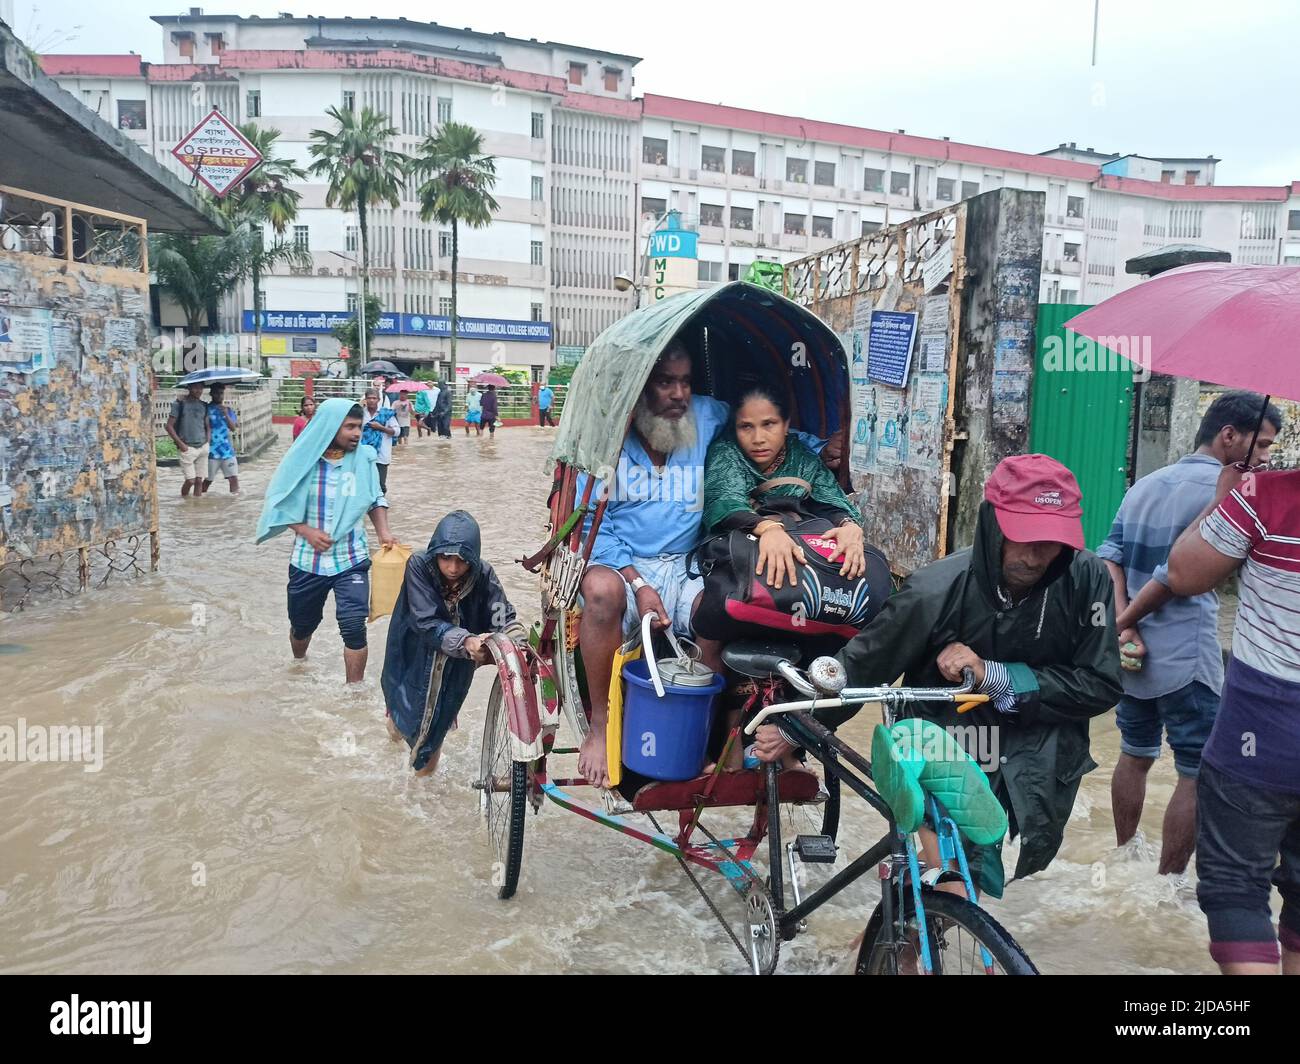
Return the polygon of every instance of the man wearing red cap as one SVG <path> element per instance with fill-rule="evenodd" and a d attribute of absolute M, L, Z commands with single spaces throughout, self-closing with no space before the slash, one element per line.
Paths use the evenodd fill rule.
<path fill-rule="evenodd" d="M 1084 548 L 1079 487 L 1071 471 L 1046 455 L 1032 454 L 1003 459 L 987 482 L 973 545 L 914 572 L 878 615 L 839 655 L 853 687 L 889 683 L 901 675 L 908 686 L 935 686 L 961 681 L 964 668 L 973 670 L 978 689 L 989 695 L 990 703 L 960 717 L 951 706 L 929 705 L 920 710 L 953 733 L 981 763 L 1023 843 L 1015 873 L 1017 879 L 1045 869 L 1058 851 L 1082 776 L 1097 766 L 1089 755 L 1088 720 L 1113 708 L 1122 693 L 1111 580 L 1102 562 Z M 1003 885 L 1000 859 L 975 856 L 983 889 L 999 897 Z M 773 725 L 759 729 L 757 752 L 766 761 L 782 755 L 790 746 Z M 856 707 L 818 711 L 814 716 L 834 728 L 856 713 Z M 968 744 L 977 740 L 984 759 Z"/>

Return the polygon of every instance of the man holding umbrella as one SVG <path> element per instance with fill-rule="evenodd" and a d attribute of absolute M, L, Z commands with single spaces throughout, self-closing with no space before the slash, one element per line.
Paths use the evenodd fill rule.
<path fill-rule="evenodd" d="M 1225 974 L 1278 974 L 1300 974 L 1300 688 L 1300 470 L 1259 472 L 1242 464 L 1223 467 L 1210 505 L 1181 534 L 1169 554 L 1167 589 L 1174 596 L 1202 595 L 1239 570 L 1239 605 L 1218 715 L 1203 751 L 1197 785 L 1197 897 L 1209 925 L 1211 955 Z M 1175 269 L 1107 300 L 1065 324 L 1091 338 L 1138 335 L 1151 339 L 1149 370 L 1300 399 L 1300 366 L 1293 353 L 1300 330 L 1300 268 L 1213 263 Z M 1124 614 L 1132 625 L 1161 603 L 1161 590 L 1152 580 Z M 1274 931 L 1270 902 L 1273 885 L 1283 896 L 1278 930 Z M 1269 410 L 1261 403 L 1253 431 L 1260 435 Z M 1244 454 L 1255 455 L 1258 438 L 1251 438 Z"/>

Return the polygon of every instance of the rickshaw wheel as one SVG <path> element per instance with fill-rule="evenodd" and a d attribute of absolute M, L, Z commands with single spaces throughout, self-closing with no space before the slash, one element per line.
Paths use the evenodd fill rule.
<path fill-rule="evenodd" d="M 745 892 L 746 922 L 751 961 L 755 974 L 770 975 L 774 973 L 779 959 L 780 941 L 770 893 L 761 883 L 753 881 Z"/>
<path fill-rule="evenodd" d="M 578 681 L 577 649 L 569 649 L 569 631 L 571 616 L 569 611 L 561 611 L 558 618 L 555 641 L 554 662 L 557 692 L 560 708 L 579 746 L 585 738 L 590 728 Z"/>
<path fill-rule="evenodd" d="M 528 764 L 513 760 L 507 714 L 499 677 L 494 683 L 488 702 L 484 728 L 479 779 L 481 812 L 484 816 L 494 857 L 493 884 L 498 886 L 498 898 L 508 899 L 516 892 L 522 862 L 524 829 L 528 792 Z"/>

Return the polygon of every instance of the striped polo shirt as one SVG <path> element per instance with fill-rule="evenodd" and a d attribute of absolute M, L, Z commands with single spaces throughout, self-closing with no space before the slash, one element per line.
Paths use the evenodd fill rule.
<path fill-rule="evenodd" d="M 1220 712 L 1204 755 L 1215 768 L 1250 783 L 1300 794 L 1300 470 L 1259 473 L 1228 495 L 1202 524 L 1201 535 L 1207 544 L 1228 557 L 1244 559 L 1239 578 L 1239 606 L 1234 630 L 1232 654 Z"/>
<path fill-rule="evenodd" d="M 363 517 L 344 537 L 334 540 L 330 549 L 324 552 L 316 552 L 305 539 L 295 533 L 290 563 L 293 567 L 309 573 L 324 575 L 336 575 L 352 568 L 370 558 Z M 335 501 L 340 490 L 341 472 L 341 459 L 332 461 L 322 457 L 317 463 L 308 503 L 308 510 L 305 523 L 315 528 L 328 529 L 333 524 Z M 371 507 L 388 505 L 384 496 L 380 493 Z"/>

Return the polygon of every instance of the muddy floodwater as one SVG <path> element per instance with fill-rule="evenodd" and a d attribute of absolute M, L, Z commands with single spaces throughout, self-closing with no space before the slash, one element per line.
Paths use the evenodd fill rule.
<path fill-rule="evenodd" d="M 528 821 L 519 894 L 510 902 L 497 901 L 490 853 L 475 791 L 484 706 L 492 676 L 480 670 L 435 779 L 416 780 L 385 732 L 379 679 L 387 619 L 371 624 L 368 679 L 352 690 L 342 685 L 342 648 L 330 605 L 306 663 L 291 662 L 284 615 L 289 538 L 254 547 L 251 534 L 282 443 L 242 471 L 243 495 L 231 499 L 220 483 L 200 502 L 179 499 L 179 470 L 161 470 L 161 571 L 0 619 L 0 643 L 18 645 L 0 656 L 0 724 L 103 726 L 102 764 L 0 762 L 0 972 L 740 972 L 740 957 L 670 857 L 548 804 Z M 1210 972 L 1205 924 L 1193 898 L 1156 874 L 1160 817 L 1175 780 L 1168 755 L 1152 770 L 1144 828 L 1151 851 L 1114 849 L 1108 780 L 1119 749 L 1113 714 L 1093 722 L 1093 755 L 1102 767 L 1084 780 L 1060 856 L 1047 872 L 1015 884 L 990 908 L 1046 973 Z M 516 427 L 489 439 L 417 440 L 393 460 L 389 480 L 392 526 L 403 541 L 423 548 L 438 518 L 453 508 L 468 508 L 482 524 L 485 551 L 526 622 L 539 613 L 535 581 L 513 562 L 542 543 L 549 430 Z M 808 933 L 782 947 L 780 972 L 841 972 L 880 892 L 873 878 L 860 882 L 813 916 Z M 840 865 L 880 837 L 883 822 L 846 792 Z M 718 879 L 713 896 L 737 920 L 743 910 Z M 867 750 L 866 711 L 843 734 Z M 829 874 L 815 865 L 810 886 Z"/>

